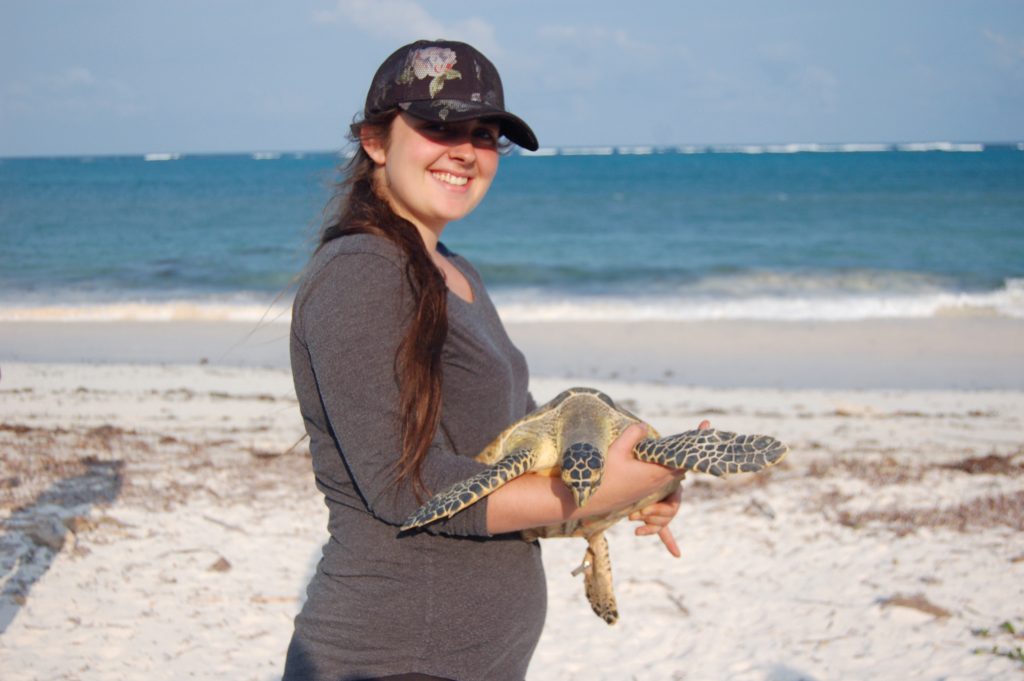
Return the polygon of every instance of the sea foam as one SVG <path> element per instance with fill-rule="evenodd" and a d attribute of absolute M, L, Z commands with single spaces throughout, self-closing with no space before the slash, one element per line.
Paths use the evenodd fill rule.
<path fill-rule="evenodd" d="M 699 287 L 686 292 L 579 294 L 532 288 L 507 287 L 490 291 L 504 322 L 601 321 L 710 321 L 714 320 L 805 321 L 848 321 L 889 318 L 924 318 L 946 316 L 996 316 L 1024 319 L 1024 279 L 1011 279 L 1001 289 L 985 292 L 936 291 L 912 293 L 814 293 L 812 284 L 800 291 L 728 296 L 699 294 Z M 105 322 L 128 321 L 163 322 L 175 321 L 220 322 L 289 323 L 291 300 L 281 299 L 266 303 L 178 299 L 158 301 L 130 301 L 99 303 L 22 305 L 0 302 L 0 322 Z"/>
<path fill-rule="evenodd" d="M 207 302 L 184 300 L 169 300 L 156 302 L 139 301 L 135 302 L 88 303 L 69 305 L 56 303 L 51 305 L 25 306 L 13 304 L 0 304 L 0 322 L 106 322 L 129 321 L 162 322 L 177 321 L 218 322 L 254 322 L 277 323 L 290 321 L 290 307 L 279 303 L 270 305 L 241 304 L 225 302 Z"/>
<path fill-rule="evenodd" d="M 495 293 L 493 297 L 503 319 L 509 322 L 580 321 L 700 321 L 723 320 L 797 321 L 848 321 L 890 318 L 925 318 L 954 315 L 975 316 L 998 316 L 1024 319 L 1024 279 L 1014 279 L 998 290 L 983 292 L 938 291 L 921 293 L 872 293 L 816 294 L 806 291 L 800 293 L 738 296 L 734 298 L 693 295 L 558 295 L 535 290 L 504 291 Z"/>

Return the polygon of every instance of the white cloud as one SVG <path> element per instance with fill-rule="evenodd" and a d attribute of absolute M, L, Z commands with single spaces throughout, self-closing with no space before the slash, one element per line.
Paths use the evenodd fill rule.
<path fill-rule="evenodd" d="M 450 39 L 468 42 L 492 57 L 500 53 L 496 40 L 494 26 L 482 18 L 472 17 L 453 23 L 446 23 L 436 19 L 416 0 L 338 0 L 333 8 L 314 12 L 312 21 L 323 24 L 346 23 L 372 36 L 394 42 L 396 45 L 418 39 Z"/>

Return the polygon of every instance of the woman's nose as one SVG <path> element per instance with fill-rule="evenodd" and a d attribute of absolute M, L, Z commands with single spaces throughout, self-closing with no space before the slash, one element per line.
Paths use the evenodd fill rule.
<path fill-rule="evenodd" d="M 448 154 L 450 158 L 467 163 L 471 162 L 475 160 L 475 148 L 469 137 L 465 137 L 453 142 L 449 149 Z"/>

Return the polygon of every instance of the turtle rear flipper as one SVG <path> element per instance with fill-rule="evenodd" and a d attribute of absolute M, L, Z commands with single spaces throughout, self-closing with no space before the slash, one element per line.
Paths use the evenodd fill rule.
<path fill-rule="evenodd" d="M 719 476 L 743 472 L 757 472 L 782 460 L 788 451 L 788 447 L 775 438 L 761 435 L 746 435 L 710 429 L 688 431 L 664 438 L 643 440 L 634 447 L 634 455 L 641 460 L 656 463 L 679 470 L 693 470 Z"/>
<path fill-rule="evenodd" d="M 581 571 L 584 575 L 585 594 L 594 612 L 609 625 L 616 623 L 619 616 L 613 586 L 608 543 L 603 531 L 588 537 L 588 543 L 583 562 L 574 575 Z"/>
<path fill-rule="evenodd" d="M 441 519 L 448 518 L 483 498 L 513 479 L 522 475 L 531 468 L 536 457 L 535 450 L 521 449 L 510 454 L 493 465 L 477 474 L 452 486 L 447 490 L 436 495 L 429 500 L 408 518 L 401 527 L 402 531 L 413 529 Z"/>

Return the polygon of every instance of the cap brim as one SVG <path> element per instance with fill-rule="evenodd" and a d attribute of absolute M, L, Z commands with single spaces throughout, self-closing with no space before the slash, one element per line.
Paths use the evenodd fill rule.
<path fill-rule="evenodd" d="M 399 104 L 400 109 L 419 119 L 440 122 L 459 122 L 479 118 L 493 119 L 499 122 L 501 134 L 519 146 L 530 151 L 536 151 L 539 147 L 538 140 L 532 130 L 522 119 L 508 112 L 483 104 L 458 100 L 438 100 L 405 102 Z"/>

